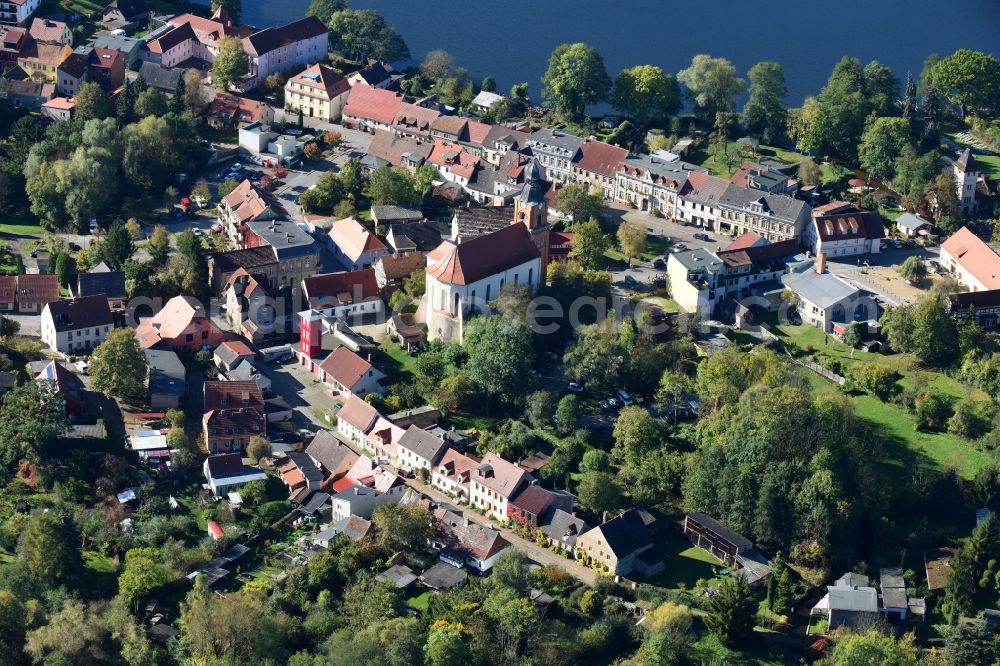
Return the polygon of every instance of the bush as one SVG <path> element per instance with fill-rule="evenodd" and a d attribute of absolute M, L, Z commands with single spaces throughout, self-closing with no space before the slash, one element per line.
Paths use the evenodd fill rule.
<path fill-rule="evenodd" d="M 948 397 L 934 390 L 929 390 L 916 397 L 915 404 L 915 414 L 917 418 L 916 429 L 940 429 L 945 426 L 952 414 L 951 402 Z"/>

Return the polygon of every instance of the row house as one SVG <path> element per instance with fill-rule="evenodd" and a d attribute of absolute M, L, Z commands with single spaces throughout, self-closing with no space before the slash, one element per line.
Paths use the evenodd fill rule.
<path fill-rule="evenodd" d="M 159 312 L 152 317 L 141 320 L 135 331 L 136 338 L 143 349 L 155 348 L 189 352 L 195 352 L 202 349 L 210 349 L 221 343 L 224 337 L 222 331 L 205 311 L 200 301 L 190 296 L 182 295 L 170 299 Z"/>
<path fill-rule="evenodd" d="M 351 395 L 344 403 L 337 415 L 337 430 L 343 437 L 356 444 L 364 446 L 369 434 L 379 417 L 379 413 L 370 403 L 355 395 Z"/>
<path fill-rule="evenodd" d="M 572 164 L 573 181 L 599 190 L 607 201 L 615 198 L 618 172 L 628 157 L 629 152 L 623 148 L 592 139 L 586 139 L 580 146 L 579 159 Z"/>
<path fill-rule="evenodd" d="M 519 152 L 526 149 L 531 136 L 529 132 L 500 125 L 492 125 L 482 143 L 482 156 L 486 162 L 495 166 L 500 166 L 501 159 L 506 155 L 512 152 Z"/>
<path fill-rule="evenodd" d="M 386 390 L 384 383 L 387 376 L 368 361 L 345 347 L 338 347 L 327 355 L 318 363 L 312 362 L 313 374 L 327 386 L 333 395 L 347 398 L 353 396 L 363 397 L 369 394 L 384 394 Z"/>
<path fill-rule="evenodd" d="M 47 305 L 60 299 L 58 277 L 50 274 L 24 274 L 16 276 L 0 276 L 0 310 L 32 314 L 39 314 Z"/>
<path fill-rule="evenodd" d="M 817 256 L 823 251 L 829 258 L 869 254 L 877 254 L 880 250 L 880 242 L 886 233 L 881 217 L 877 212 L 865 211 L 852 207 L 849 211 L 841 212 L 834 214 L 814 216 L 805 226 L 802 237 L 802 246 Z"/>
<path fill-rule="evenodd" d="M 354 217 L 349 217 L 332 223 L 328 236 L 334 254 L 337 259 L 346 269 L 355 271 L 372 267 L 380 257 L 390 254 L 390 250 L 377 236 Z"/>
<path fill-rule="evenodd" d="M 265 28 L 243 39 L 244 50 L 249 57 L 249 74 L 236 85 L 242 90 L 250 90 L 261 84 L 271 74 L 289 72 L 327 59 L 329 46 L 329 34 L 326 25 L 316 16 L 308 16 L 291 23 L 277 27 Z"/>
<path fill-rule="evenodd" d="M 674 211 L 668 217 L 685 224 L 716 230 L 715 221 L 720 217 L 721 209 L 721 201 L 730 184 L 728 180 L 722 179 L 703 172 L 691 172 L 679 190 Z"/>
<path fill-rule="evenodd" d="M 415 173 L 418 168 L 423 165 L 430 156 L 434 143 L 428 140 L 417 139 L 410 136 L 404 136 L 388 131 L 379 129 L 374 131 L 374 136 L 367 150 L 367 154 L 361 161 L 362 167 L 369 171 L 385 166 L 394 166 L 406 169 L 411 173 Z"/>
<path fill-rule="evenodd" d="M 242 247 L 246 248 L 263 247 L 269 248 L 273 254 L 278 265 L 279 278 L 271 287 L 278 290 L 299 284 L 306 277 L 314 275 L 319 263 L 319 246 L 310 235 L 297 224 L 287 219 L 273 219 L 268 221 L 260 220 L 252 221 L 245 224 Z"/>
<path fill-rule="evenodd" d="M 493 453 L 487 453 L 471 476 L 469 486 L 469 502 L 478 509 L 483 511 L 489 516 L 501 521 L 506 521 L 509 516 L 509 503 L 524 487 L 536 483 L 535 479 L 523 469 Z"/>
<path fill-rule="evenodd" d="M 317 313 L 320 318 L 332 317 L 349 321 L 369 321 L 376 320 L 384 314 L 384 304 L 380 296 L 374 269 L 369 268 L 356 271 L 315 275 L 306 278 L 301 282 L 302 295 L 311 311 Z"/>
<path fill-rule="evenodd" d="M 285 209 L 272 194 L 254 185 L 249 179 L 245 179 L 240 184 L 221 200 L 217 206 L 217 218 L 224 232 L 233 244 L 241 248 L 248 247 L 244 242 L 245 225 L 251 222 L 276 220 L 287 216 Z M 249 245 L 250 248 L 258 245 Z"/>
<path fill-rule="evenodd" d="M 756 232 L 772 241 L 798 239 L 811 218 L 811 207 L 807 203 L 789 196 L 764 193 L 756 190 L 730 185 L 722 195 L 720 203 L 721 212 L 719 217 L 710 227 L 724 233 L 735 235 L 750 232 Z"/>
<path fill-rule="evenodd" d="M 204 412 L 202 423 L 206 446 L 210 454 L 236 452 L 243 452 L 253 437 L 266 437 L 266 422 L 263 399 L 257 384 L 252 381 L 204 381 Z"/>
<path fill-rule="evenodd" d="M 677 196 L 681 187 L 686 181 L 688 172 L 676 163 L 664 163 L 645 158 L 626 158 L 615 174 L 615 186 L 614 199 L 643 211 L 658 212 L 671 217 L 677 205 Z"/>
<path fill-rule="evenodd" d="M 57 43 L 44 43 L 30 39 L 18 56 L 17 63 L 27 74 L 32 81 L 39 83 L 56 83 L 58 69 L 65 59 L 73 52 L 71 47 L 65 44 Z"/>
<path fill-rule="evenodd" d="M 397 113 L 391 124 L 392 131 L 399 136 L 407 136 L 418 139 L 428 139 L 431 135 L 431 126 L 442 114 L 435 108 L 426 107 L 411 103 L 405 102 L 399 105 Z"/>
<path fill-rule="evenodd" d="M 342 113 L 342 120 L 345 125 L 365 131 L 374 133 L 378 129 L 392 131 L 393 123 L 405 101 L 403 94 L 362 84 L 352 86 Z"/>
<path fill-rule="evenodd" d="M 467 503 L 471 501 L 470 492 L 470 485 L 472 477 L 476 472 L 481 461 L 476 458 L 453 449 L 448 448 L 432 470 L 430 481 L 432 485 L 462 502 Z"/>
<path fill-rule="evenodd" d="M 578 136 L 552 129 L 543 128 L 533 132 L 527 142 L 527 146 L 533 155 L 545 169 L 548 179 L 560 185 L 574 182 L 573 164 L 578 160 L 584 140 Z"/>
<path fill-rule="evenodd" d="M 399 468 L 406 471 L 415 472 L 426 471 L 428 478 L 448 448 L 447 444 L 442 440 L 429 432 L 412 424 L 399 440 L 397 446 L 396 463 Z"/>
<path fill-rule="evenodd" d="M 22 25 L 26 24 L 28 20 L 40 6 L 40 0 L 2 0 L 0 3 L 0 23 L 11 25 Z"/>

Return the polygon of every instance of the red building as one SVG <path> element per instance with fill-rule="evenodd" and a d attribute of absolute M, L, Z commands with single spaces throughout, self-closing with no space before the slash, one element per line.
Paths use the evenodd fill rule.
<path fill-rule="evenodd" d="M 523 525 L 535 528 L 540 524 L 558 508 L 568 513 L 572 513 L 572 495 L 547 490 L 537 485 L 529 485 L 507 502 L 507 516 Z"/>
<path fill-rule="evenodd" d="M 35 378 L 36 382 L 45 381 L 53 382 L 58 392 L 63 395 L 65 403 L 65 410 L 68 416 L 74 419 L 82 418 L 83 411 L 83 385 L 79 378 L 57 361 L 51 361 Z"/>
<path fill-rule="evenodd" d="M 169 348 L 179 351 L 195 351 L 214 348 L 223 341 L 223 333 L 205 312 L 200 302 L 195 298 L 188 296 L 177 296 L 168 301 L 161 311 L 151 318 L 142 320 L 136 330 L 136 336 L 142 348 Z"/>
<path fill-rule="evenodd" d="M 208 452 L 212 454 L 235 452 L 243 452 L 253 437 L 266 437 L 266 422 L 263 398 L 255 381 L 205 381 L 204 386 L 204 405 L 203 424 Z"/>
<path fill-rule="evenodd" d="M 115 91 L 125 83 L 125 59 L 123 53 L 117 50 L 102 48 L 93 48 L 88 64 L 88 80 L 97 83 L 107 92 Z"/>

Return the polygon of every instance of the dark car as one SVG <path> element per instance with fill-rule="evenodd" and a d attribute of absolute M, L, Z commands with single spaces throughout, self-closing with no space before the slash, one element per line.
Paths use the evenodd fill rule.
<path fill-rule="evenodd" d="M 666 264 L 662 258 L 658 258 L 653 261 L 653 267 L 659 270 L 665 270 Z"/>
<path fill-rule="evenodd" d="M 705 241 L 710 241 L 711 239 L 707 234 L 703 233 L 695 233 L 694 235 L 693 233 L 693 238 L 698 240 Z"/>

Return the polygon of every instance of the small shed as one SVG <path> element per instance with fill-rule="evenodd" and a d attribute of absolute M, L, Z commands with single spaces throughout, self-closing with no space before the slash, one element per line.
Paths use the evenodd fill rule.
<path fill-rule="evenodd" d="M 421 582 L 424 586 L 434 590 L 443 590 L 450 589 L 464 585 L 468 578 L 467 572 L 463 569 L 455 567 L 443 562 L 438 562 L 422 574 L 420 578 Z"/>
<path fill-rule="evenodd" d="M 379 574 L 375 578 L 376 581 L 385 582 L 391 582 L 397 589 L 404 589 L 408 587 L 417 580 L 417 576 L 413 572 L 408 566 L 398 564 L 388 568 L 387 570 Z"/>

